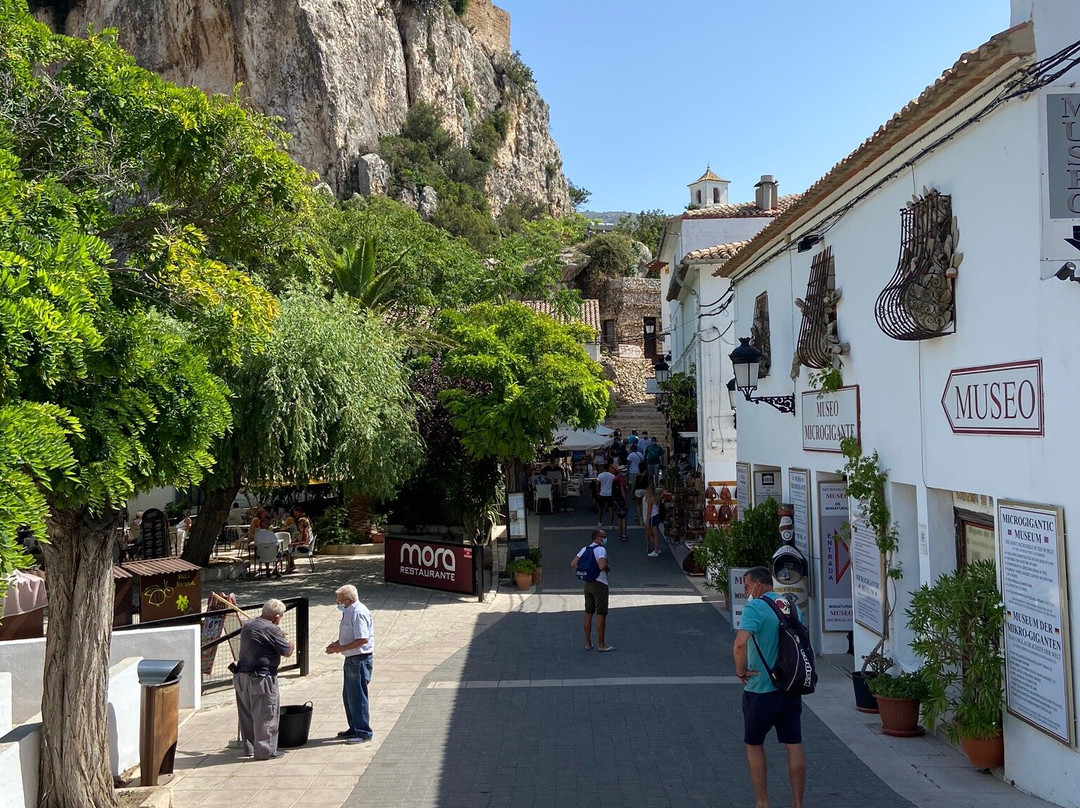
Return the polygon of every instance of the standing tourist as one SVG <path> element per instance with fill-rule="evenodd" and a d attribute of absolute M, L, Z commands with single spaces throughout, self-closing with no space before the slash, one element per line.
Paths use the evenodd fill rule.
<path fill-rule="evenodd" d="M 649 479 L 644 499 L 646 548 L 648 557 L 658 557 L 660 553 L 659 528 L 660 520 L 660 494 Z"/>
<path fill-rule="evenodd" d="M 613 508 L 614 516 L 618 521 L 619 537 L 621 541 L 628 541 L 627 527 L 628 497 L 628 490 L 627 479 L 623 472 L 622 467 L 612 464 L 611 471 L 615 474 L 615 478 L 612 489 Z"/>
<path fill-rule="evenodd" d="M 645 452 L 645 460 L 649 476 L 654 484 L 659 484 L 659 472 L 665 453 L 664 448 L 656 441 L 651 441 Z"/>
<path fill-rule="evenodd" d="M 269 599 L 264 603 L 260 617 L 249 620 L 243 625 L 240 634 L 240 650 L 233 677 L 239 720 L 240 738 L 245 755 L 264 760 L 281 757 L 283 753 L 278 751 L 279 703 L 277 674 L 282 656 L 291 656 L 295 646 L 288 641 L 279 626 L 286 606 L 278 599 Z"/>
<path fill-rule="evenodd" d="M 776 601 L 778 597 L 773 590 L 771 572 L 764 567 L 755 567 L 744 573 L 744 589 L 747 599 L 733 648 L 736 674 L 745 685 L 742 704 L 744 719 L 744 740 L 750 773 L 755 793 L 755 807 L 762 808 L 768 806 L 767 783 L 767 761 L 764 744 L 768 732 L 775 727 L 777 738 L 786 750 L 793 808 L 802 808 L 806 774 L 806 764 L 801 735 L 802 700 L 800 695 L 777 690 L 766 671 L 776 665 L 779 644 L 779 618 L 765 599 Z"/>
<path fill-rule="evenodd" d="M 607 467 L 597 475 L 598 497 L 598 526 L 602 526 L 604 522 L 605 512 L 610 510 L 610 524 L 614 526 L 615 515 L 614 510 L 613 495 L 612 495 L 615 476 Z"/>
<path fill-rule="evenodd" d="M 596 565 L 590 577 L 594 575 L 592 580 L 584 580 L 585 611 L 583 621 L 583 629 L 585 641 L 585 650 L 592 650 L 592 629 L 594 613 L 596 622 L 597 649 L 602 652 L 614 651 L 614 647 L 607 645 L 605 634 L 609 600 L 609 587 L 608 574 L 610 568 L 605 547 L 607 538 L 605 531 L 599 528 L 592 532 L 591 543 L 581 549 L 570 562 L 571 566 L 580 571 L 583 563 L 587 566 Z M 588 553 L 590 558 L 584 559 Z"/>
<path fill-rule="evenodd" d="M 369 742 L 373 735 L 370 720 L 369 685 L 373 669 L 373 619 L 369 610 L 359 601 L 356 588 L 351 585 L 345 585 L 336 590 L 337 608 L 342 613 L 338 640 L 329 644 L 325 649 L 327 654 L 340 653 L 344 655 L 344 669 L 343 702 L 348 725 L 347 729 L 336 734 L 348 744 Z"/>

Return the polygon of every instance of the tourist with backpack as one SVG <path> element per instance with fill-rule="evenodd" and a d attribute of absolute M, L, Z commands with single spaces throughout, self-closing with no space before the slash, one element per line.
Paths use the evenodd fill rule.
<path fill-rule="evenodd" d="M 813 691 L 817 679 L 813 652 L 802 616 L 798 609 L 773 591 L 772 573 L 764 567 L 755 567 L 744 573 L 744 589 L 747 599 L 734 645 L 735 673 L 745 686 L 742 703 L 744 719 L 744 743 L 757 806 L 767 806 L 767 763 L 764 742 L 769 731 L 775 727 L 778 740 L 786 750 L 793 808 L 802 808 L 806 774 L 806 765 L 801 733 L 802 695 Z"/>
<path fill-rule="evenodd" d="M 664 448 L 656 441 L 651 441 L 645 451 L 645 460 L 649 476 L 655 484 L 659 482 L 659 473 L 662 461 L 665 454 Z"/>
<path fill-rule="evenodd" d="M 591 533 L 591 543 L 582 548 L 571 560 L 571 566 L 575 568 L 577 578 L 583 582 L 585 603 L 583 626 L 585 641 L 585 650 L 592 650 L 592 626 L 594 613 L 596 617 L 597 648 L 601 653 L 616 650 L 605 643 L 605 632 L 609 597 L 608 574 L 610 570 L 605 547 L 607 538 L 604 530 L 598 528 Z"/>

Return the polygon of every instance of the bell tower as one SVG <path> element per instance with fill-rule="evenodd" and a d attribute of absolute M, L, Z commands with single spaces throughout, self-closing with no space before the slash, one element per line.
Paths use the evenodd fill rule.
<path fill-rule="evenodd" d="M 711 171 L 711 167 L 707 166 L 705 173 L 699 178 L 688 186 L 690 190 L 690 205 L 700 208 L 707 208 L 728 203 L 728 191 L 729 181 L 721 178 Z"/>

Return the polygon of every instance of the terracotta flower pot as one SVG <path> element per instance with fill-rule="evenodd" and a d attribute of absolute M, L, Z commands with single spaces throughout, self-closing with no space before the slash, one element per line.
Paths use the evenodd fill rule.
<path fill-rule="evenodd" d="M 522 591 L 528 590 L 532 586 L 533 577 L 531 573 L 515 573 L 515 583 L 517 590 Z"/>
<path fill-rule="evenodd" d="M 385 539 L 385 531 L 381 529 L 371 528 L 369 535 L 373 544 L 383 544 Z"/>
<path fill-rule="evenodd" d="M 924 734 L 924 729 L 918 725 L 920 700 L 891 698 L 878 695 L 876 699 L 882 723 L 882 730 L 884 734 L 895 737 L 915 737 Z"/>
<path fill-rule="evenodd" d="M 856 705 L 856 709 L 861 712 L 873 714 L 879 712 L 877 700 L 870 691 L 868 685 L 868 679 L 872 678 L 874 674 L 864 674 L 859 671 L 852 672 L 852 680 Z"/>
<path fill-rule="evenodd" d="M 1001 768 L 1004 764 L 1004 744 L 1001 732 L 994 738 L 987 739 L 961 738 L 960 743 L 972 764 L 977 768 L 984 769 Z"/>
<path fill-rule="evenodd" d="M 542 579 L 542 567 L 538 566 L 533 573 L 531 579 L 532 584 L 535 585 L 540 583 Z"/>

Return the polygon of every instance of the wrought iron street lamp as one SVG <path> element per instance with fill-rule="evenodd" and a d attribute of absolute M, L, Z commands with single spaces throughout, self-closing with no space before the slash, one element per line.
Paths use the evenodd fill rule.
<path fill-rule="evenodd" d="M 751 345 L 749 338 L 740 338 L 740 344 L 730 355 L 735 374 L 735 388 L 743 394 L 746 400 L 752 403 L 766 403 L 783 413 L 789 413 L 795 416 L 795 395 L 752 397 L 752 393 L 757 389 L 760 364 L 762 354 L 757 348 Z"/>
<path fill-rule="evenodd" d="M 728 398 L 731 410 L 735 412 L 738 397 L 736 380 L 733 376 L 726 385 L 727 389 Z"/>
<path fill-rule="evenodd" d="M 670 368 L 664 359 L 662 359 L 654 365 L 654 370 L 655 378 L 658 384 L 662 384 L 666 382 L 670 379 Z"/>

